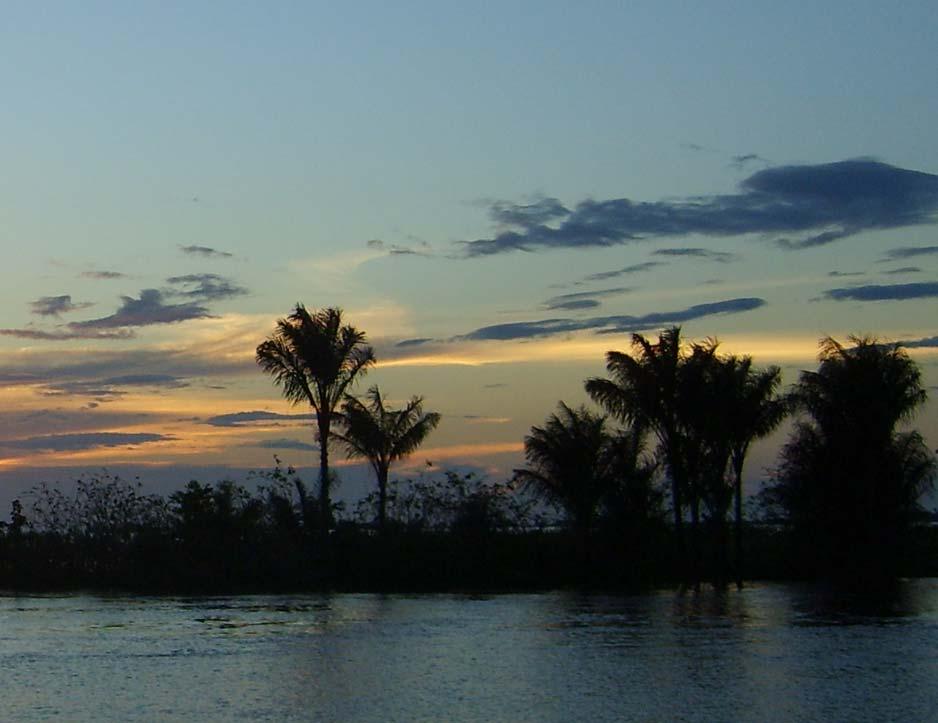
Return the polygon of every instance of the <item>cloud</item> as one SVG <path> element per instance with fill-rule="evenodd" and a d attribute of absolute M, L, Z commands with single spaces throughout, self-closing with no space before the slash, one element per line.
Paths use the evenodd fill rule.
<path fill-rule="evenodd" d="M 94 305 L 88 302 L 73 303 L 70 295 L 60 295 L 42 297 L 30 303 L 32 313 L 41 316 L 58 316 L 62 314 L 87 308 Z"/>
<path fill-rule="evenodd" d="M 584 200 L 571 210 L 555 199 L 543 199 L 535 204 L 519 205 L 503 201 L 494 202 L 489 209 L 493 220 L 505 228 L 492 237 L 462 243 L 465 257 L 473 257 L 522 250 L 561 248 L 609 247 L 648 238 L 678 237 L 690 235 L 733 236 L 756 233 L 771 235 L 784 248 L 799 249 L 822 245 L 869 230 L 901 228 L 935 222 L 938 211 L 938 176 L 900 168 L 870 159 L 856 159 L 825 164 L 776 166 L 760 170 L 741 182 L 739 193 L 650 202 L 636 202 L 629 199 Z"/>
<path fill-rule="evenodd" d="M 206 419 L 205 424 L 218 427 L 237 427 L 248 426 L 257 422 L 270 422 L 285 421 L 289 422 L 315 420 L 315 414 L 283 414 L 264 411 L 248 411 L 217 415 Z"/>
<path fill-rule="evenodd" d="M 266 440 L 254 443 L 252 446 L 266 449 L 286 449 L 308 451 L 319 451 L 319 446 L 291 439 L 282 438 L 278 439 Z"/>
<path fill-rule="evenodd" d="M 899 247 L 888 250 L 885 255 L 883 261 L 892 261 L 905 259 L 922 256 L 927 256 L 938 255 L 938 246 L 926 246 L 924 247 Z"/>
<path fill-rule="evenodd" d="M 488 424 L 498 425 L 510 423 L 512 419 L 508 417 L 497 417 L 485 416 L 468 414 L 461 417 L 469 424 L 482 425 L 490 425 Z"/>
<path fill-rule="evenodd" d="M 624 267 L 614 271 L 599 272 L 585 276 L 583 281 L 597 281 L 606 280 L 620 276 L 645 272 L 657 267 L 668 265 L 664 262 L 658 261 L 648 261 Z"/>
<path fill-rule="evenodd" d="M 893 285 L 869 285 L 845 288 L 830 289 L 824 292 L 824 298 L 840 301 L 846 300 L 867 301 L 901 300 L 938 297 L 938 282 L 926 282 L 922 283 L 897 284 Z"/>
<path fill-rule="evenodd" d="M 150 433 L 91 432 L 53 435 L 45 435 L 13 440 L 0 440 L 0 447 L 14 449 L 41 451 L 79 451 L 105 447 L 113 447 L 143 444 L 164 441 L 174 441 L 175 437 L 160 434 Z"/>
<path fill-rule="evenodd" d="M 424 241 L 418 241 L 416 246 L 407 246 L 399 244 L 387 244 L 383 241 L 379 239 L 372 239 L 366 242 L 366 247 L 373 250 L 382 251 L 386 251 L 388 256 L 406 256 L 410 255 L 421 256 L 430 256 L 430 245 Z"/>
<path fill-rule="evenodd" d="M 736 255 L 728 252 L 715 251 L 696 247 L 685 247 L 681 248 L 659 249 L 652 252 L 652 255 L 672 257 L 683 257 L 700 258 L 714 261 L 720 263 L 725 263 L 736 260 Z"/>
<path fill-rule="evenodd" d="M 121 272 L 105 270 L 90 270 L 80 273 L 81 278 L 88 278 L 100 280 L 111 280 L 127 278 L 127 275 Z"/>
<path fill-rule="evenodd" d="M 865 272 L 843 272 L 835 270 L 827 273 L 827 277 L 838 278 L 865 276 Z"/>
<path fill-rule="evenodd" d="M 397 342 L 394 346 L 398 348 L 403 348 L 414 347 L 426 344 L 435 341 L 433 338 L 418 338 L 408 339 Z"/>
<path fill-rule="evenodd" d="M 552 297 L 544 302 L 545 308 L 549 310 L 572 310 L 594 308 L 600 305 L 599 298 L 603 298 L 622 295 L 632 290 L 625 287 L 618 287 L 587 292 L 581 292 L 565 294 Z"/>
<path fill-rule="evenodd" d="M 234 254 L 227 252 L 218 250 L 210 247 L 198 245 L 186 245 L 179 247 L 182 252 L 186 254 L 200 256 L 206 258 L 232 258 Z"/>
<path fill-rule="evenodd" d="M 906 267 L 901 267 L 884 271 L 883 273 L 887 275 L 898 275 L 920 273 L 924 270 L 920 267 L 912 266 L 904 266 Z"/>
<path fill-rule="evenodd" d="M 145 289 L 140 292 L 139 299 L 122 295 L 122 305 L 113 315 L 80 322 L 73 322 L 68 325 L 69 331 L 75 333 L 85 330 L 105 329 L 125 327 L 136 327 L 160 324 L 176 323 L 196 319 L 213 318 L 206 307 L 194 302 L 179 304 L 168 304 L 164 302 L 164 293 L 156 289 Z"/>
<path fill-rule="evenodd" d="M 938 336 L 933 336 L 931 337 L 927 337 L 914 340 L 907 340 L 900 342 L 902 346 L 910 348 L 938 348 Z"/>
<path fill-rule="evenodd" d="M 166 281 L 170 284 L 185 287 L 181 290 L 172 290 L 173 295 L 200 299 L 206 301 L 214 301 L 248 294 L 247 289 L 222 276 L 211 273 L 202 273 L 169 277 Z"/>
<path fill-rule="evenodd" d="M 454 341 L 471 340 L 512 340 L 561 334 L 584 330 L 593 330 L 599 333 L 617 333 L 639 331 L 687 321 L 713 315 L 745 312 L 762 307 L 767 303 L 760 298 L 740 298 L 696 305 L 685 309 L 667 312 L 655 312 L 639 316 L 609 316 L 581 319 L 558 318 L 527 322 L 518 322 L 494 325 L 480 328 L 461 336 L 454 337 Z"/>
<path fill-rule="evenodd" d="M 128 329 L 102 330 L 95 329 L 71 328 L 70 324 L 68 330 L 41 330 L 30 327 L 24 328 L 12 328 L 0 329 L 0 336 L 6 336 L 34 340 L 49 341 L 86 340 L 123 340 L 135 338 L 134 332 Z"/>
<path fill-rule="evenodd" d="M 88 380 L 57 382 L 47 384 L 42 392 L 44 396 L 88 396 L 103 401 L 126 395 L 125 387 L 139 387 L 155 389 L 178 389 L 188 387 L 189 383 L 183 379 L 172 375 L 162 374 L 129 374 L 98 380 Z"/>

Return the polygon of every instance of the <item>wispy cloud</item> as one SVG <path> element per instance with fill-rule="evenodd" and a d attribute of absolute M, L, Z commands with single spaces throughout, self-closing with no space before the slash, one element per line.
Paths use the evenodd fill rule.
<path fill-rule="evenodd" d="M 205 301 L 215 301 L 248 294 L 248 290 L 244 287 L 237 284 L 231 280 L 214 273 L 201 273 L 175 276 L 167 278 L 167 283 L 183 288 L 171 290 L 173 294 Z"/>
<path fill-rule="evenodd" d="M 0 447 L 4 448 L 35 451 L 70 452 L 106 447 L 134 446 L 144 444 L 165 441 L 174 441 L 175 437 L 161 434 L 151 433 L 92 432 L 54 435 L 46 435 L 10 440 L 0 440 Z"/>
<path fill-rule="evenodd" d="M 31 340 L 42 341 L 96 340 L 123 340 L 135 338 L 134 332 L 129 329 L 104 330 L 96 329 L 72 328 L 70 325 L 68 329 L 43 330 L 30 327 L 20 328 L 10 328 L 0 329 L 0 336 L 14 337 Z"/>
<path fill-rule="evenodd" d="M 74 303 L 70 295 L 59 295 L 57 296 L 44 296 L 30 303 L 31 310 L 33 314 L 41 316 L 52 316 L 57 317 L 63 314 L 88 308 L 94 305 L 88 302 Z"/>
<path fill-rule="evenodd" d="M 181 245 L 179 250 L 188 255 L 200 256 L 204 258 L 232 258 L 233 254 L 228 252 L 222 251 L 211 247 L 199 245 Z"/>
<path fill-rule="evenodd" d="M 938 246 L 924 246 L 922 247 L 898 247 L 887 250 L 882 260 L 886 262 L 924 256 L 933 256 L 938 255 Z"/>
<path fill-rule="evenodd" d="M 293 439 L 282 438 L 262 441 L 251 444 L 256 447 L 267 449 L 283 449 L 307 451 L 318 451 L 319 447 L 315 445 Z"/>
<path fill-rule="evenodd" d="M 624 287 L 619 287 L 586 292 L 581 292 L 565 294 L 552 297 L 544 302 L 544 307 L 549 310 L 575 310 L 599 307 L 600 303 L 599 299 L 617 296 L 628 293 L 631 289 Z"/>
<path fill-rule="evenodd" d="M 922 273 L 923 271 L 922 267 L 912 266 L 904 266 L 906 267 L 901 267 L 884 271 L 881 273 L 888 275 L 901 275 Z"/>
<path fill-rule="evenodd" d="M 938 297 L 938 282 L 926 282 L 892 285 L 867 285 L 854 287 L 831 289 L 824 292 L 824 298 L 839 301 L 847 300 L 866 301 L 888 301 Z"/>
<path fill-rule="evenodd" d="M 584 277 L 583 281 L 587 282 L 608 280 L 614 278 L 622 276 L 646 272 L 658 267 L 668 265 L 664 262 L 658 261 L 649 261 L 627 266 L 617 270 L 611 271 L 593 273 Z M 583 282 L 577 282 L 578 284 Z"/>
<path fill-rule="evenodd" d="M 692 234 L 731 236 L 756 233 L 772 235 L 784 248 L 801 249 L 822 245 L 872 229 L 894 229 L 935 222 L 938 211 L 938 176 L 900 168 L 870 159 L 857 159 L 825 164 L 781 166 L 763 169 L 749 176 L 740 185 L 740 193 L 687 198 L 675 201 L 637 202 L 628 199 L 584 200 L 570 210 L 557 199 L 546 198 L 531 206 L 498 201 L 488 209 L 494 223 L 507 227 L 492 237 L 463 243 L 463 250 L 467 258 L 513 251 L 561 248 L 610 247 L 646 238 L 686 236 Z"/>
<path fill-rule="evenodd" d="M 89 278 L 99 280 L 113 280 L 127 278 L 126 274 L 120 272 L 107 270 L 88 270 L 83 272 L 79 275 L 83 278 Z"/>
<path fill-rule="evenodd" d="M 558 318 L 534 321 L 507 323 L 483 327 L 463 335 L 454 337 L 455 341 L 470 340 L 509 340 L 539 337 L 585 330 L 591 330 L 601 333 L 615 333 L 639 331 L 720 314 L 741 313 L 763 307 L 767 302 L 758 298 L 740 298 L 695 305 L 685 309 L 663 312 L 654 312 L 639 316 L 616 315 L 581 319 Z"/>
<path fill-rule="evenodd" d="M 717 251 L 696 247 L 684 247 L 680 248 L 659 249 L 652 252 L 653 255 L 679 258 L 684 257 L 704 259 L 720 263 L 727 263 L 736 260 L 736 255 L 732 253 Z"/>
<path fill-rule="evenodd" d="M 315 419 L 314 414 L 283 414 L 264 411 L 246 411 L 213 416 L 205 420 L 205 424 L 218 427 L 237 427 L 248 426 L 258 423 L 283 422 L 303 422 Z"/>

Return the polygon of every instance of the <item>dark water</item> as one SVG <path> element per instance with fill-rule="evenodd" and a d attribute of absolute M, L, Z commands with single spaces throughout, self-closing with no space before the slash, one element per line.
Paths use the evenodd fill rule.
<path fill-rule="evenodd" d="M 635 596 L 590 596 L 564 593 L 483 597 L 346 595 L 167 598 L 72 596 L 0 598 L 0 715 L 5 720 L 67 719 L 72 720 L 456 720 L 471 721 L 753 720 L 935 720 L 938 711 L 938 580 L 919 580 L 876 598 L 828 594 L 810 587 L 767 585 L 737 591 L 678 595 L 671 591 Z"/>

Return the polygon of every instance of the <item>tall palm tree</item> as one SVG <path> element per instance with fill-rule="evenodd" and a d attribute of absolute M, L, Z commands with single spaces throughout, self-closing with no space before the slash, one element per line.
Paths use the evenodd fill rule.
<path fill-rule="evenodd" d="M 384 531 L 386 524 L 387 494 L 389 471 L 392 463 L 413 453 L 440 422 L 441 415 L 434 412 L 423 413 L 421 397 L 415 396 L 401 409 L 387 408 L 378 387 L 373 385 L 367 393 L 368 405 L 353 397 L 347 395 L 340 421 L 345 431 L 334 434 L 345 446 L 350 458 L 358 457 L 368 459 L 376 475 L 379 491 L 378 528 Z"/>
<path fill-rule="evenodd" d="M 515 477 L 527 489 L 546 501 L 563 509 L 581 544 L 584 552 L 588 552 L 588 541 L 598 507 L 604 495 L 611 491 L 615 481 L 612 473 L 616 460 L 613 438 L 607 430 L 605 416 L 592 413 L 584 407 L 573 409 L 560 401 L 557 413 L 550 415 L 542 427 L 534 426 L 524 440 L 527 468 L 515 469 Z"/>
<path fill-rule="evenodd" d="M 310 312 L 299 302 L 290 316 L 277 320 L 275 332 L 256 348 L 256 361 L 264 371 L 272 376 L 275 384 L 281 387 L 285 397 L 294 404 L 309 403 L 316 415 L 318 440 L 320 449 L 319 504 L 323 530 L 327 530 L 332 520 L 330 493 L 329 445 L 332 425 L 340 405 L 358 376 L 363 375 L 376 363 L 372 347 L 366 344 L 365 333 L 348 324 L 342 324 L 342 309 L 332 307 Z"/>
<path fill-rule="evenodd" d="M 655 434 L 670 477 L 672 510 L 679 558 L 683 561 L 685 556 L 683 525 L 684 496 L 688 486 L 688 472 L 686 468 L 679 404 L 682 366 L 685 358 L 678 326 L 661 331 L 656 345 L 638 333 L 632 335 L 633 355 L 618 351 L 608 351 L 606 368 L 611 378 L 591 378 L 586 381 L 585 388 L 590 397 L 614 416 L 622 421 L 652 430 Z"/>
<path fill-rule="evenodd" d="M 738 357 L 729 357 L 724 360 L 732 376 L 733 383 L 729 393 L 732 399 L 733 414 L 729 418 L 729 435 L 731 442 L 731 461 L 733 480 L 736 563 L 737 586 L 742 587 L 744 557 L 742 535 L 742 479 L 745 460 L 751 445 L 755 440 L 765 437 L 777 428 L 787 413 L 786 403 L 776 394 L 781 381 L 781 370 L 775 365 L 762 370 L 753 370 L 751 356 Z"/>

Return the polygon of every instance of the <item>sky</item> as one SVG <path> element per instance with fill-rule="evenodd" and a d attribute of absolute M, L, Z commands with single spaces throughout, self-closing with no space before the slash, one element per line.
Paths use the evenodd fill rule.
<path fill-rule="evenodd" d="M 209 482 L 272 468 L 274 457 L 304 469 L 318 460 L 308 408 L 289 406 L 254 362 L 254 350 L 298 301 L 310 308 L 337 306 L 374 344 L 379 363 L 356 390 L 377 384 L 393 404 L 419 394 L 443 422 L 399 474 L 453 467 L 501 480 L 523 462 L 523 436 L 564 402 L 586 403 L 583 379 L 604 374 L 604 353 L 629 348 L 630 336 L 678 324 L 688 339 L 718 338 L 724 351 L 752 354 L 757 365 L 779 364 L 787 385 L 815 366 L 818 339 L 864 333 L 908 344 L 933 398 L 938 396 L 938 97 L 937 10 L 933 2 L 723 3 L 655 2 L 354 3 L 10 3 L 0 26 L 0 244 L 0 505 L 34 484 L 109 470 L 165 492 L 193 477 Z M 746 483 L 753 492 L 775 460 L 784 429 L 753 450 Z M 348 499 L 368 491 L 368 475 L 335 451 Z M 938 406 L 932 398 L 915 421 L 931 448 L 938 447 Z"/>

